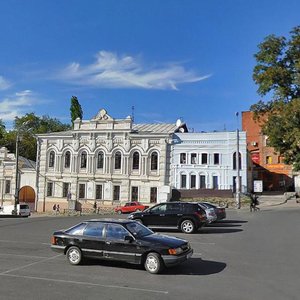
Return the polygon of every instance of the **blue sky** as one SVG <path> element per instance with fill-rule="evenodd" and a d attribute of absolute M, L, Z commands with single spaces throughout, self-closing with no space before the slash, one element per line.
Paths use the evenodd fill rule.
<path fill-rule="evenodd" d="M 21 116 L 28 112 L 55 117 L 66 123 L 70 122 L 70 99 L 72 95 L 77 96 L 84 112 L 84 119 L 91 119 L 101 108 L 105 108 L 113 118 L 124 118 L 131 114 L 134 105 L 135 123 L 167 122 L 172 124 L 179 118 L 183 119 L 190 129 L 197 131 L 232 130 L 237 128 L 236 112 L 244 111 L 260 99 L 256 92 L 257 88 L 252 79 L 252 72 L 255 62 L 253 55 L 257 52 L 257 46 L 268 34 L 287 35 L 292 28 L 300 24 L 300 0 L 274 0 L 135 0 L 54 0 L 48 1 L 34 0 L 1 1 L 0 9 L 0 117 L 9 128 L 16 115 Z"/>

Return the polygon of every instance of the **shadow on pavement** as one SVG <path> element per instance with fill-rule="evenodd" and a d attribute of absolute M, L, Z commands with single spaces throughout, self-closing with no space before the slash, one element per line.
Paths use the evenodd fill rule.
<path fill-rule="evenodd" d="M 219 273 L 224 270 L 227 265 L 226 263 L 213 261 L 203 260 L 200 258 L 190 258 L 189 260 L 175 267 L 165 269 L 163 273 L 163 274 L 174 275 L 209 275 Z"/>
<path fill-rule="evenodd" d="M 201 233 L 207 234 L 211 234 L 228 233 L 235 233 L 243 231 L 242 229 L 234 229 L 228 228 L 212 227 L 201 227 L 198 232 Z"/>

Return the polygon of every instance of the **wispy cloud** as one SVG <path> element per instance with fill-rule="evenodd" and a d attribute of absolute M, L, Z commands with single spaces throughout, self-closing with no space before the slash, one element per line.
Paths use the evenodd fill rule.
<path fill-rule="evenodd" d="M 11 82 L 10 82 L 2 76 L 0 76 L 0 90 L 5 90 L 7 89 L 12 85 Z"/>
<path fill-rule="evenodd" d="M 0 100 L 0 118 L 4 121 L 12 121 L 17 116 L 23 115 L 25 112 L 27 108 L 31 106 L 37 102 L 32 91 L 28 90 L 23 90 L 25 91 L 18 92 L 11 96 L 4 98 L 4 100 Z"/>
<path fill-rule="evenodd" d="M 127 56 L 119 56 L 114 53 L 106 51 L 101 51 L 97 53 L 95 62 L 89 65 L 82 65 L 78 62 L 74 62 L 59 72 L 56 77 L 72 84 L 95 87 L 118 88 L 130 88 L 153 89 L 168 89 L 177 90 L 180 84 L 197 82 L 208 78 L 210 75 L 199 76 L 195 71 L 188 70 L 180 63 L 173 63 L 163 64 L 162 66 L 148 67 L 137 57 Z"/>

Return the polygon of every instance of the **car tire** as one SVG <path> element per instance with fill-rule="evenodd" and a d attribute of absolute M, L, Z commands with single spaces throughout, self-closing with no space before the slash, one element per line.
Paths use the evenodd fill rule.
<path fill-rule="evenodd" d="M 116 212 L 120 215 L 123 213 L 121 212 L 123 211 L 119 210 Z"/>
<path fill-rule="evenodd" d="M 67 251 L 66 255 L 68 260 L 71 265 L 79 265 L 81 263 L 82 259 L 82 254 L 81 250 L 77 247 L 75 246 L 71 246 Z"/>
<path fill-rule="evenodd" d="M 196 228 L 196 227 L 193 221 L 188 219 L 184 220 L 183 220 L 180 225 L 180 228 L 183 233 L 190 234 L 194 232 Z"/>
<path fill-rule="evenodd" d="M 157 274 L 161 272 L 164 268 L 164 264 L 161 257 L 158 253 L 152 252 L 148 254 L 145 260 L 144 266 L 147 271 L 152 274 Z"/>

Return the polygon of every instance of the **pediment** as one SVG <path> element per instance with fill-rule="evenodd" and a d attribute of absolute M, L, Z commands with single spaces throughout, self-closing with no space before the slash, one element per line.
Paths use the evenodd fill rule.
<path fill-rule="evenodd" d="M 100 109 L 96 116 L 91 120 L 102 121 L 113 120 L 113 118 L 106 113 L 108 112 L 104 109 Z"/>

